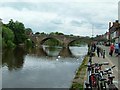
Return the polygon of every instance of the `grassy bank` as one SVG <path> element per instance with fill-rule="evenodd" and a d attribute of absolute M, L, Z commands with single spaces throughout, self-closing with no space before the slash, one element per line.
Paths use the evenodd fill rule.
<path fill-rule="evenodd" d="M 84 65 L 88 63 L 88 56 L 86 55 L 82 63 L 78 69 L 72 83 L 72 85 L 70 89 L 71 90 L 76 89 L 83 90 L 84 86 L 84 81 L 86 73 L 86 68 L 88 68 Z"/>

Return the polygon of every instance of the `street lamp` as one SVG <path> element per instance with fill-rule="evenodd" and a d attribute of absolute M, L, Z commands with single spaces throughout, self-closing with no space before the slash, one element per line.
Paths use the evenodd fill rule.
<path fill-rule="evenodd" d="M 92 26 L 92 39 L 94 35 L 93 34 L 93 23 Z"/>

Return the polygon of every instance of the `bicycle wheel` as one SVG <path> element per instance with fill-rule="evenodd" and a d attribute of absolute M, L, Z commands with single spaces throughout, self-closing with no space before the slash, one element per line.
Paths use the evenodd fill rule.
<path fill-rule="evenodd" d="M 116 84 L 109 84 L 108 86 L 109 90 L 118 90 L 118 88 L 114 85 Z"/>
<path fill-rule="evenodd" d="M 106 84 L 107 83 L 104 82 L 100 83 L 100 90 L 106 90 Z"/>

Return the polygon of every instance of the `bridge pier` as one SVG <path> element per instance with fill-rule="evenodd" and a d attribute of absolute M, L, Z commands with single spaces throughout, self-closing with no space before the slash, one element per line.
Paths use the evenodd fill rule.
<path fill-rule="evenodd" d="M 63 57 L 73 57 L 73 56 L 69 48 L 70 47 L 63 47 L 60 52 L 59 55 Z"/>
<path fill-rule="evenodd" d="M 30 50 L 29 53 L 30 54 L 36 55 L 39 56 L 47 56 L 47 53 L 44 51 L 42 46 L 38 47 L 36 47 Z"/>

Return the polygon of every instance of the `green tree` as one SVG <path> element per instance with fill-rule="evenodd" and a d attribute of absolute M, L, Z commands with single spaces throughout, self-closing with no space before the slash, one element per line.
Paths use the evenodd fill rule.
<path fill-rule="evenodd" d="M 46 33 L 42 32 L 43 33 L 39 33 L 42 35 L 46 35 Z"/>
<path fill-rule="evenodd" d="M 33 34 L 33 32 L 31 28 L 26 28 L 25 30 L 25 34 L 28 35 Z"/>
<path fill-rule="evenodd" d="M 63 33 L 57 32 L 51 32 L 50 35 L 65 35 Z"/>
<path fill-rule="evenodd" d="M 7 25 L 14 33 L 15 36 L 14 41 L 16 45 L 17 43 L 17 45 L 21 43 L 24 43 L 26 39 L 25 30 L 24 24 L 20 22 L 17 21 L 15 22 L 11 19 Z"/>
<path fill-rule="evenodd" d="M 38 35 L 41 33 L 39 32 L 34 33 Z"/>
<path fill-rule="evenodd" d="M 13 31 L 8 28 L 4 26 L 2 26 L 2 41 L 3 47 L 14 47 L 15 45 L 13 42 L 14 38 L 14 34 Z"/>
<path fill-rule="evenodd" d="M 29 48 L 33 46 L 33 44 L 31 40 L 29 39 L 28 38 L 25 42 L 26 46 Z"/>

